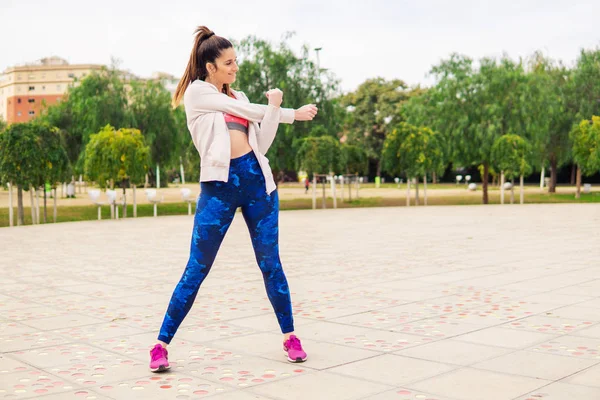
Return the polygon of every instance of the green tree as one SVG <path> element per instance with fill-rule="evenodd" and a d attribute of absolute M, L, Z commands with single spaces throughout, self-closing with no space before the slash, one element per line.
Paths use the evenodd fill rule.
<path fill-rule="evenodd" d="M 320 136 L 316 137 L 307 137 L 300 140 L 297 145 L 296 160 L 296 170 L 304 170 L 310 176 L 314 174 L 327 174 L 331 172 L 335 173 L 341 171 L 342 167 L 342 160 L 341 147 L 339 141 L 329 136 Z"/>
<path fill-rule="evenodd" d="M 23 190 L 29 190 L 38 184 L 42 179 L 41 174 L 43 170 L 44 157 L 41 145 L 42 138 L 36 134 L 32 128 L 30 123 L 16 123 L 11 125 L 0 133 L 0 179 L 3 184 L 9 183 L 17 186 L 18 200 L 17 222 L 19 226 L 24 224 L 23 196 Z"/>
<path fill-rule="evenodd" d="M 150 148 L 151 161 L 153 165 L 165 168 L 170 165 L 179 166 L 183 148 L 184 139 L 191 140 L 186 125 L 183 125 L 181 116 L 183 108 L 173 110 L 170 104 L 171 100 L 171 95 L 161 82 L 153 81 L 132 81 L 131 86 L 131 92 L 129 93 L 131 114 L 133 119 L 132 126 L 140 130 Z"/>
<path fill-rule="evenodd" d="M 341 104 L 349 111 L 345 122 L 348 139 L 348 143 L 357 145 L 364 149 L 370 161 L 376 164 L 376 176 L 380 176 L 382 167 L 381 162 L 381 154 L 385 139 L 393 125 L 402 120 L 401 111 L 401 103 L 410 97 L 407 85 L 402 81 L 397 79 L 390 81 L 380 78 L 368 80 L 361 84 L 355 92 L 345 95 L 341 100 Z"/>
<path fill-rule="evenodd" d="M 440 135 L 426 127 L 417 127 L 404 122 L 399 122 L 387 137 L 383 147 L 382 155 L 383 165 L 385 170 L 392 174 L 398 175 L 405 173 L 408 181 L 411 178 L 417 178 L 417 191 L 419 177 L 423 177 L 425 183 L 427 174 L 436 171 L 438 172 L 444 168 L 444 162 L 443 147 Z M 427 202 L 426 196 L 424 201 Z"/>
<path fill-rule="evenodd" d="M 280 88 L 284 94 L 283 107 L 296 108 L 302 105 L 311 103 L 317 105 L 319 112 L 315 119 L 309 123 L 301 122 L 280 125 L 276 137 L 267 154 L 276 177 L 280 180 L 286 171 L 295 170 L 295 155 L 290 149 L 294 148 L 294 142 L 315 133 L 336 137 L 341 130 L 340 124 L 343 119 L 344 112 L 336 99 L 339 95 L 339 82 L 333 74 L 317 67 L 309 58 L 309 48 L 305 45 L 298 56 L 286 43 L 293 36 L 289 33 L 280 43 L 274 44 L 251 35 L 235 45 L 240 61 L 238 76 L 234 86 L 245 92 L 252 103 L 266 103 L 265 93 L 272 88 Z M 321 126 L 321 130 L 314 129 Z"/>
<path fill-rule="evenodd" d="M 491 149 L 497 137 L 512 132 L 524 132 L 526 128 L 523 103 L 523 95 L 527 82 L 522 64 L 505 57 L 498 61 L 488 58 L 481 59 L 478 71 L 474 69 L 470 58 L 455 54 L 431 70 L 437 80 L 434 99 L 436 103 L 435 109 L 439 116 L 436 128 L 448 138 L 453 152 L 451 158 L 456 162 L 466 166 L 483 164 L 483 203 L 488 204 L 488 174 L 491 158 Z"/>
<path fill-rule="evenodd" d="M 341 145 L 341 153 L 342 163 L 344 167 L 346 174 L 359 174 L 361 175 L 367 173 L 368 169 L 368 159 L 366 153 L 363 149 L 358 146 L 345 143 Z"/>
<path fill-rule="evenodd" d="M 108 125 L 96 134 L 92 135 L 86 149 L 86 157 L 84 166 L 86 175 L 97 182 L 101 188 L 105 188 L 107 181 L 120 182 L 123 192 L 123 216 L 127 217 L 126 210 L 125 191 L 128 180 L 134 185 L 142 181 L 147 173 L 150 161 L 150 149 L 145 143 L 144 137 L 138 129 L 123 129 L 115 130 L 112 126 Z"/>
<path fill-rule="evenodd" d="M 108 124 L 114 126 L 131 127 L 133 121 L 128 108 L 128 100 L 126 88 L 126 82 L 121 72 L 114 67 L 91 73 L 81 81 L 74 82 L 60 102 L 47 108 L 41 118 L 51 126 L 55 126 L 59 128 L 64 139 L 69 159 L 74 166 L 77 173 L 81 173 L 83 169 L 83 164 L 85 157 L 84 151 L 91 135 L 97 132 Z"/>
<path fill-rule="evenodd" d="M 32 122 L 30 126 L 31 131 L 39 138 L 42 158 L 41 169 L 39 172 L 39 179 L 34 186 L 43 188 L 44 210 L 44 223 L 47 223 L 47 197 L 45 187 L 46 183 L 49 183 L 53 189 L 61 182 L 68 180 L 72 173 L 70 164 L 66 150 L 58 128 L 52 127 L 45 123 L 40 123 Z M 54 215 L 56 216 L 56 201 L 55 203 Z"/>
<path fill-rule="evenodd" d="M 532 162 L 542 167 L 548 162 L 550 166 L 550 183 L 548 189 L 551 193 L 556 192 L 557 175 L 559 168 L 571 160 L 571 147 L 569 141 L 569 133 L 573 122 L 574 114 L 572 100 L 572 85 L 570 84 L 572 72 L 560 64 L 537 52 L 529 59 L 528 68 L 529 72 L 527 76 L 528 83 L 524 95 L 524 107 L 526 123 L 526 132 L 522 132 L 530 141 L 534 150 Z"/>
<path fill-rule="evenodd" d="M 524 186 L 524 176 L 528 175 L 532 172 L 532 168 L 530 164 L 530 160 L 532 156 L 532 148 L 528 140 L 518 135 L 508 134 L 497 138 L 492 148 L 492 156 L 491 163 L 497 170 L 502 172 L 507 179 L 512 180 L 518 176 L 520 179 L 521 204 L 523 204 Z"/>
<path fill-rule="evenodd" d="M 600 171 L 600 117 L 594 115 L 591 120 L 582 120 L 580 124 L 575 126 L 571 132 L 571 139 L 573 143 L 573 157 L 578 167 L 577 174 L 577 192 L 576 197 L 580 198 L 581 176 L 587 176 L 592 175 Z"/>

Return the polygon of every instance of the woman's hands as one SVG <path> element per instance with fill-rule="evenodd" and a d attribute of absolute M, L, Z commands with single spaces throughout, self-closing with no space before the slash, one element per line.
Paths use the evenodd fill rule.
<path fill-rule="evenodd" d="M 269 105 L 272 105 L 276 107 L 280 107 L 282 102 L 283 92 L 279 89 L 270 89 L 266 94 L 267 99 L 268 97 L 268 101 Z"/>
<path fill-rule="evenodd" d="M 296 121 L 312 121 L 317 114 L 318 108 L 313 104 L 309 104 L 301 107 L 295 111 L 295 115 L 294 117 Z M 283 92 L 279 89 L 272 89 L 265 93 L 268 100 L 269 105 L 272 105 L 276 107 L 280 107 L 282 103 L 283 96 Z"/>
<path fill-rule="evenodd" d="M 318 111 L 318 109 L 315 105 L 311 104 L 308 104 L 303 106 L 296 110 L 295 111 L 295 120 L 298 121 L 311 121 L 316 115 Z"/>

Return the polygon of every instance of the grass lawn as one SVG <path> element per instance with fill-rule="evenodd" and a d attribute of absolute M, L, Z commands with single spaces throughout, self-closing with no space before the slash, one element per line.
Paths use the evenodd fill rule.
<path fill-rule="evenodd" d="M 600 191 L 587 194 L 582 193 L 580 199 L 576 200 L 573 194 L 526 194 L 525 202 L 529 204 L 536 203 L 600 203 Z M 58 208 L 57 222 L 97 220 L 97 206 L 89 206 L 63 206 Z M 338 208 L 406 206 L 405 198 L 365 197 L 360 199 L 342 203 L 338 200 L 337 204 Z M 428 205 L 481 205 L 481 196 L 469 196 L 453 195 L 447 196 L 437 195 L 428 197 Z M 186 215 L 188 210 L 187 203 L 163 203 L 158 206 L 158 215 Z M 280 200 L 280 210 L 289 210 L 310 209 L 312 205 L 312 198 L 302 198 L 289 200 Z M 142 204 L 137 207 L 137 217 L 153 217 L 153 206 L 148 204 Z M 0 208 L 0 227 L 5 227 L 9 225 L 8 208 Z M 500 192 L 489 192 L 489 204 L 500 204 Z M 26 225 L 31 224 L 31 210 L 27 206 L 24 210 Z M 108 206 L 102 206 L 102 219 L 110 219 L 110 210 Z M 53 216 L 53 208 L 48 207 L 48 222 L 52 224 Z M 128 218 L 133 215 L 133 206 L 128 204 Z M 333 208 L 333 199 L 327 198 L 327 208 Z M 317 197 L 317 210 L 322 207 L 321 199 Z M 505 204 L 509 204 L 509 197 L 508 192 L 505 197 Z M 519 201 L 518 193 L 515 193 L 515 203 Z M 40 207 L 41 218 L 43 222 L 43 208 Z M 195 210 L 195 204 L 192 204 L 192 214 Z M 414 206 L 414 196 L 410 204 Z M 14 214 L 16 225 L 16 208 Z M 421 204 L 423 204 L 423 199 L 421 195 Z"/>

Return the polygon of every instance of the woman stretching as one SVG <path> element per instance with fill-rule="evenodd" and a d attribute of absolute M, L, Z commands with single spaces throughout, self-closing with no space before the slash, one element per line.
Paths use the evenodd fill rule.
<path fill-rule="evenodd" d="M 174 94 L 173 107 L 177 106 L 183 98 L 189 131 L 201 158 L 201 193 L 197 203 L 191 242 L 190 257 L 182 276 L 174 291 L 158 336 L 158 342 L 151 351 L 150 369 L 154 372 L 169 370 L 167 346 L 192 306 L 200 286 L 210 270 L 223 239 L 233 219 L 237 208 L 241 207 L 250 235 L 257 262 L 263 276 L 268 297 L 273 307 L 283 335 L 283 347 L 289 362 L 304 362 L 307 357 L 299 339 L 295 336 L 289 287 L 280 261 L 278 249 L 278 195 L 268 160 L 264 155 L 272 143 L 280 122 L 311 121 L 317 113 L 316 106 L 309 104 L 296 110 L 280 108 L 283 94 L 278 88 L 267 91 L 268 106 L 251 104 L 245 94 L 229 87 L 235 80 L 238 69 L 235 51 L 230 41 L 215 34 L 206 27 L 201 25 L 195 32 L 195 43 L 185 72 Z"/>

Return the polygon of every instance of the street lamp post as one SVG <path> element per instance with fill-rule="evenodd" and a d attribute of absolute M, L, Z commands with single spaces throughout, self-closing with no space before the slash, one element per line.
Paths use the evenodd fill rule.
<path fill-rule="evenodd" d="M 320 64 L 319 53 L 322 49 L 322 47 L 319 47 L 314 49 L 316 53 L 317 61 L 317 69 L 320 74 Z"/>

